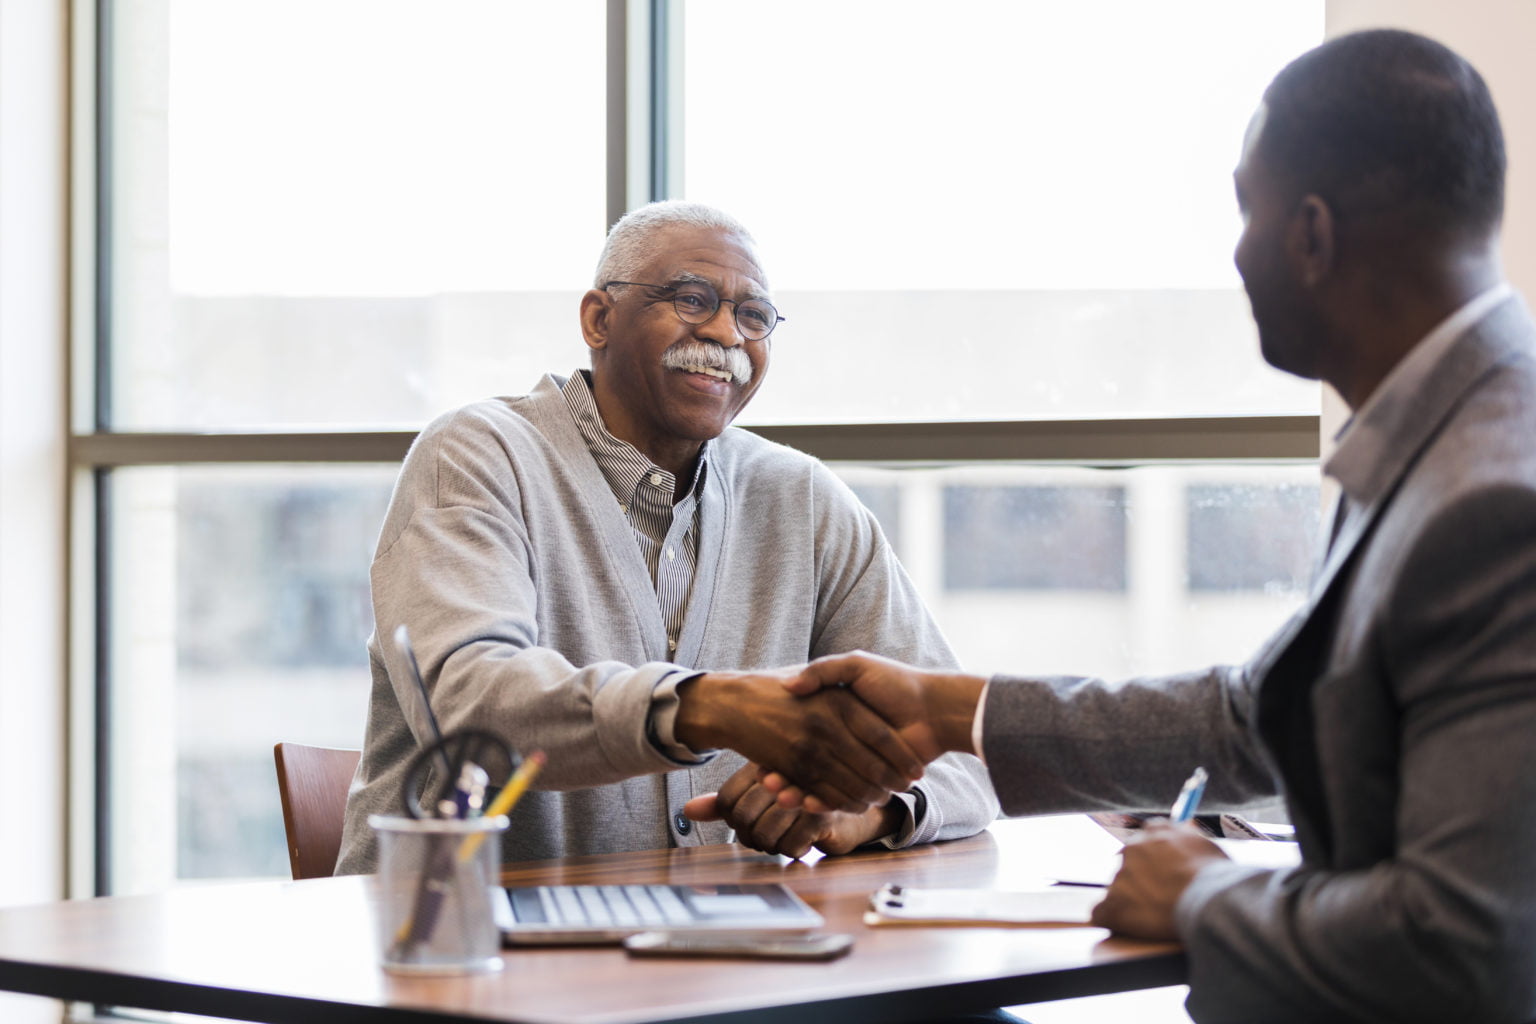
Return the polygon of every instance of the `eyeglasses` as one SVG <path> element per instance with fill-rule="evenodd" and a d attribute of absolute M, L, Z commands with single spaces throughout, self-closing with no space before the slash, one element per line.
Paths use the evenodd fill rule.
<path fill-rule="evenodd" d="M 634 286 L 672 293 L 672 302 L 677 315 L 685 323 L 699 325 L 709 322 L 715 315 L 724 301 L 733 304 L 735 325 L 746 340 L 762 340 L 768 337 L 779 323 L 785 320 L 771 303 L 761 299 L 751 299 L 739 302 L 721 298 L 713 287 L 703 282 L 688 282 L 677 285 L 661 285 L 616 280 L 604 283 L 604 289 L 616 286 Z"/>

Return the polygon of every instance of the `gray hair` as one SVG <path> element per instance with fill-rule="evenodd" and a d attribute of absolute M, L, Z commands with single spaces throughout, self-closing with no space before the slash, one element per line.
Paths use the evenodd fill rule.
<path fill-rule="evenodd" d="M 659 253 L 655 238 L 662 230 L 672 227 L 687 227 L 719 230 L 741 236 L 749 245 L 755 246 L 755 241 L 745 227 L 733 217 L 712 206 L 683 200 L 663 200 L 642 206 L 626 214 L 610 229 L 598 263 L 593 287 L 601 289 L 605 283 L 615 280 L 634 280 L 637 273 Z"/>

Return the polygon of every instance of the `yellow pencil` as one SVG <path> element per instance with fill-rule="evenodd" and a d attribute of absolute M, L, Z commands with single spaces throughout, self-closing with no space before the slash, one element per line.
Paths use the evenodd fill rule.
<path fill-rule="evenodd" d="M 495 817 L 509 813 L 517 801 L 524 793 L 547 759 L 543 751 L 536 751 L 528 755 L 485 811 L 486 817 Z M 458 854 L 458 860 L 461 864 L 472 858 L 485 838 L 485 832 L 470 835 L 462 841 Z"/>
<path fill-rule="evenodd" d="M 486 817 L 494 817 L 508 813 L 546 761 L 546 755 L 540 750 L 528 756 L 486 810 Z M 435 870 L 429 862 L 422 877 L 422 886 L 418 894 L 417 905 L 401 924 L 395 935 L 396 946 L 402 946 L 411 941 L 419 911 L 431 900 L 433 909 L 430 915 L 431 921 L 436 919 L 435 901 L 441 899 L 441 892 L 434 892 L 430 881 Z M 472 858 L 485 838 L 486 833 L 478 832 L 468 836 L 461 842 L 457 857 L 458 864 L 463 864 Z M 425 929 L 430 932 L 430 920 Z"/>

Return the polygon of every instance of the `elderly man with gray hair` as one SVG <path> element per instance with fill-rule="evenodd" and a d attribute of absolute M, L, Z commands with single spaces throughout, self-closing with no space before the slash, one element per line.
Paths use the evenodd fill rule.
<path fill-rule="evenodd" d="M 369 644 L 373 680 L 365 746 L 349 799 L 339 872 L 371 871 L 377 859 L 368 814 L 394 811 L 423 723 L 409 723 L 411 674 L 384 638 L 407 624 L 443 729 L 482 728 L 504 735 L 519 751 L 545 750 L 549 762 L 505 838 L 504 859 L 529 859 L 731 841 L 798 857 L 813 847 L 836 854 L 876 841 L 892 847 L 973 834 L 993 819 L 998 805 L 978 760 L 951 754 L 922 770 L 921 762 L 863 705 L 843 691 L 805 702 L 787 694 L 773 669 L 846 649 L 866 649 L 938 669 L 954 668 L 955 659 L 868 510 L 817 460 L 728 426 L 764 382 L 778 316 L 751 237 L 739 223 L 709 206 L 671 201 L 639 208 L 614 225 L 579 314 L 592 369 L 543 379 L 529 395 L 481 401 L 444 416 L 425 428 L 405 460 L 377 547 L 371 578 L 376 630 Z M 759 765 L 794 775 L 822 798 L 824 813 L 784 809 L 757 783 Z"/>

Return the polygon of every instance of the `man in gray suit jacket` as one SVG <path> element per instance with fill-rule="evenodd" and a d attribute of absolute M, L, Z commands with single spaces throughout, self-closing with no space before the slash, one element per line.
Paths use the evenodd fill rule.
<path fill-rule="evenodd" d="M 1189 953 L 1191 1014 L 1197 1021 L 1528 1021 L 1536 1018 L 1536 329 L 1524 304 L 1503 282 L 1495 249 L 1503 207 L 1504 143 L 1487 87 L 1472 67 L 1441 45 L 1404 32 L 1376 31 L 1339 38 L 1301 57 L 1275 78 L 1251 124 L 1235 180 L 1246 227 L 1235 254 L 1270 363 L 1332 384 L 1354 412 L 1325 471 L 1340 483 L 1343 502 L 1307 606 L 1248 664 L 1110 685 L 1096 679 L 996 677 L 924 672 L 862 654 L 816 662 L 796 689 L 846 682 L 929 756 L 953 749 L 982 754 L 1007 814 L 1167 806 L 1194 765 L 1209 769 L 1208 803 L 1235 806 L 1283 793 L 1302 847 L 1299 868 L 1267 871 L 1234 863 L 1189 827 L 1156 826 L 1125 851 L 1123 867 L 1093 919 L 1125 935 L 1180 939 Z"/>

